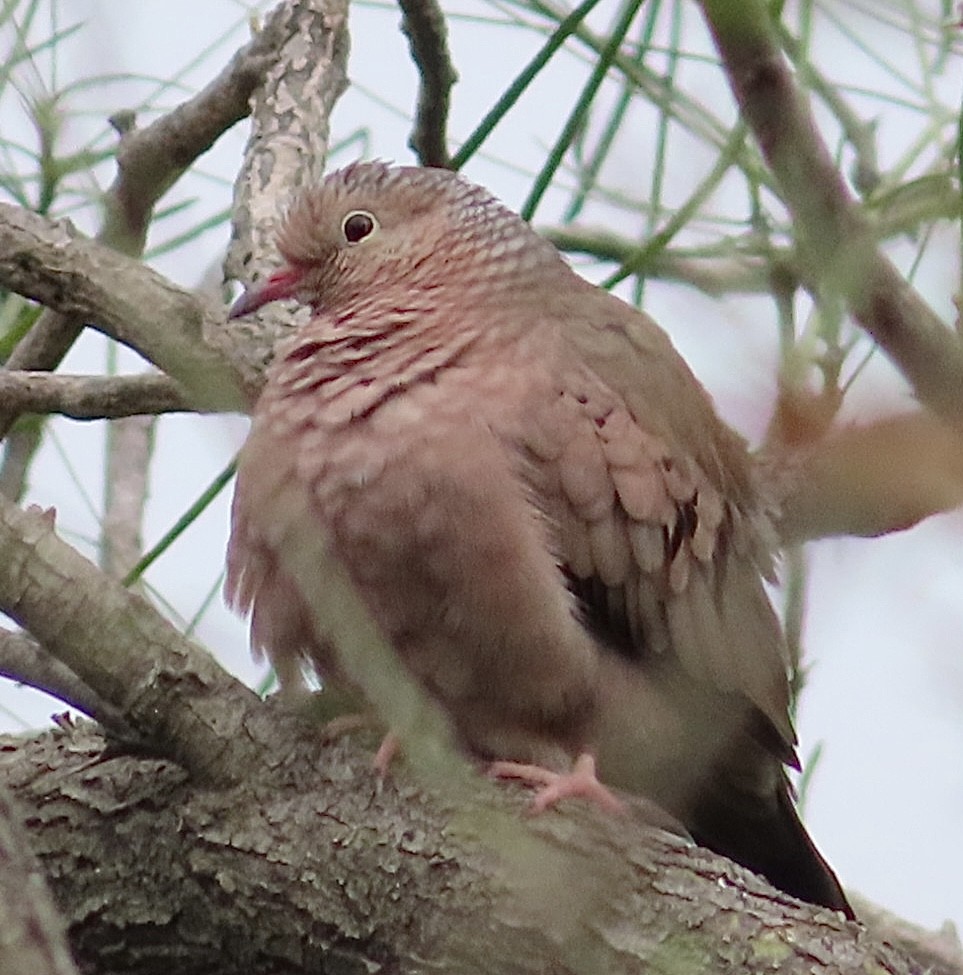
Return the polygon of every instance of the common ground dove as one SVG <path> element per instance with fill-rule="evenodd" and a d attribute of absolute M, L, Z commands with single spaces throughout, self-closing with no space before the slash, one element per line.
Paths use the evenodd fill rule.
<path fill-rule="evenodd" d="M 793 895 L 852 914 L 838 883 L 796 817 L 784 766 L 796 766 L 783 635 L 762 583 L 772 572 L 769 530 L 744 442 L 718 418 L 706 394 L 659 327 L 647 316 L 576 275 L 553 247 L 483 189 L 448 171 L 358 163 L 335 173 L 293 203 L 278 237 L 282 268 L 235 304 L 233 317 L 285 297 L 311 307 L 313 318 L 278 346 L 239 462 L 226 590 L 233 606 L 252 615 L 252 642 L 269 655 L 284 683 L 296 680 L 304 663 L 336 683 L 343 679 L 336 648 L 315 632 L 296 584 L 283 569 L 277 540 L 316 532 L 346 566 L 374 618 L 415 677 L 444 708 L 465 750 L 511 771 L 530 763 L 563 780 L 574 764 L 582 779 L 595 762 L 601 783 L 652 798 L 684 823 L 696 840 L 746 865 Z"/>

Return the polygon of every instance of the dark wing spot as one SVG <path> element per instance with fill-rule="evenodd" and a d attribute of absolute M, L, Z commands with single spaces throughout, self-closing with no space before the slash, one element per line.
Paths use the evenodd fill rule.
<path fill-rule="evenodd" d="M 698 525 L 698 513 L 697 509 L 698 495 L 696 491 L 690 500 L 677 507 L 678 515 L 678 522 L 682 527 L 684 537 L 693 538 Z"/>
<path fill-rule="evenodd" d="M 292 362 L 299 362 L 310 358 L 322 350 L 324 346 L 322 343 L 315 341 L 309 341 L 298 346 L 289 352 L 285 357 L 285 361 Z"/>
<path fill-rule="evenodd" d="M 670 561 L 675 558 L 685 539 L 693 537 L 698 524 L 698 514 L 696 508 L 698 496 L 697 491 L 690 500 L 676 506 L 676 519 L 670 533 L 667 527 L 663 529 Z"/>
<path fill-rule="evenodd" d="M 568 587 L 577 600 L 581 622 L 592 635 L 604 645 L 627 657 L 633 656 L 635 649 L 624 609 L 624 601 L 613 600 L 608 589 L 598 577 L 578 578 L 566 568 L 562 568 Z"/>

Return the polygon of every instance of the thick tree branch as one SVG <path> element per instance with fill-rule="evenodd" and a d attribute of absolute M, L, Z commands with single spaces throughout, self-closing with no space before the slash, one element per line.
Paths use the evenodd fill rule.
<path fill-rule="evenodd" d="M 246 286 L 266 274 L 277 260 L 275 237 L 279 217 L 297 189 L 321 179 L 327 152 L 330 114 L 338 97 L 346 88 L 349 39 L 347 27 L 347 0 L 315 0 L 283 3 L 289 37 L 276 64 L 251 96 L 251 132 L 243 163 L 235 182 L 232 215 L 232 240 L 224 267 L 224 279 L 238 281 Z M 278 337 L 300 320 L 290 312 L 269 307 L 259 314 L 230 323 L 239 348 L 248 348 L 248 361 L 256 368 L 265 364 Z"/>
<path fill-rule="evenodd" d="M 408 141 L 422 166 L 448 167 L 450 160 L 447 144 L 447 125 L 451 89 L 458 79 L 448 49 L 446 24 L 444 14 L 437 0 L 398 0 L 403 15 L 402 30 L 409 41 L 411 57 L 419 71 L 420 81 L 414 129 Z"/>
<path fill-rule="evenodd" d="M 29 420 L 10 432 L 3 446 L 3 458 L 0 467 L 0 494 L 12 501 L 19 501 L 26 489 L 28 472 L 34 455 L 43 440 L 43 431 L 42 422 Z"/>
<path fill-rule="evenodd" d="M 247 284 L 265 272 L 276 253 L 274 238 L 279 216 L 297 188 L 321 180 L 327 151 L 330 114 L 337 99 L 347 86 L 347 0 L 313 0 L 299 3 L 287 2 L 280 4 L 277 15 L 284 18 L 287 38 L 275 65 L 251 94 L 251 133 L 242 167 L 236 180 L 233 210 L 233 239 L 225 265 L 225 277 Z"/>
<path fill-rule="evenodd" d="M 24 512 L 5 501 L 0 501 L 0 561 L 6 568 L 0 575 L 0 608 L 36 638 L 121 716 L 140 738 L 185 765 L 199 781 L 235 781 L 260 751 L 247 720 L 256 697 L 223 671 L 209 655 L 184 638 L 144 600 L 115 583 L 54 534 L 52 513 Z"/>
<path fill-rule="evenodd" d="M 888 943 L 900 949 L 916 961 L 924 971 L 933 975 L 950 975 L 963 972 L 963 945 L 952 921 L 946 920 L 939 930 L 928 931 L 910 923 L 877 906 L 856 897 L 854 902 L 859 915 L 868 928 Z"/>
<path fill-rule="evenodd" d="M 875 246 L 872 233 L 836 169 L 781 52 L 763 0 L 702 0 L 702 7 L 742 113 L 751 126 L 793 217 L 801 249 L 812 266 L 812 274 L 826 286 L 846 297 L 854 318 L 870 333 L 908 379 L 921 401 L 957 429 L 963 424 L 963 349 L 958 337 L 946 327 Z"/>
<path fill-rule="evenodd" d="M 188 399 L 177 384 L 166 375 L 152 373 L 117 376 L 95 376 L 71 375 L 43 372 L 13 372 L 0 369 L 0 411 L 41 414 L 54 413 L 78 420 L 111 419 L 140 415 L 154 415 L 192 410 Z"/>
<path fill-rule="evenodd" d="M 77 971 L 70 956 L 66 941 L 64 924 L 56 909 L 36 859 L 30 850 L 21 823 L 20 809 L 12 803 L 6 790 L 0 786 L 0 931 L 0 970 L 6 975 L 76 975 Z"/>
<path fill-rule="evenodd" d="M 105 952 L 134 952 L 146 970 L 176 944 L 181 970 L 215 973 L 358 971 L 490 973 L 720 971 L 802 973 L 907 973 L 914 969 L 901 955 L 836 914 L 791 900 L 739 867 L 639 822 L 570 802 L 562 810 L 532 819 L 521 816 L 523 796 L 479 782 L 475 794 L 453 803 L 449 796 L 414 788 L 403 766 L 382 786 L 368 767 L 371 746 L 349 737 L 319 750 L 303 749 L 278 776 L 248 765 L 249 778 L 238 790 L 199 790 L 170 764 L 120 757 L 102 761 L 103 742 L 89 727 L 80 726 L 28 740 L 5 738 L 0 745 L 0 777 L 29 809 L 31 842 L 49 876 L 82 964 L 94 968 Z M 279 749 L 290 748 L 287 729 L 265 741 Z M 276 712 L 277 702 L 258 706 Z"/>

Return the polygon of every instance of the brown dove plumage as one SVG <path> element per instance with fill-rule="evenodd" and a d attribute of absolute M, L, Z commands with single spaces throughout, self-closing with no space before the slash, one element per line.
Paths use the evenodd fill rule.
<path fill-rule="evenodd" d="M 296 680 L 304 662 L 338 683 L 338 651 L 314 631 L 296 585 L 282 569 L 277 545 L 308 531 L 322 535 L 345 566 L 389 641 L 425 689 L 442 704 L 466 750 L 475 756 L 567 771 L 579 756 L 594 756 L 601 783 L 649 796 L 680 819 L 698 841 L 758 871 L 790 894 L 851 913 L 838 882 L 809 839 L 794 810 L 783 765 L 796 765 L 783 636 L 762 584 L 772 571 L 768 530 L 744 442 L 716 417 L 709 399 L 660 328 L 642 313 L 578 277 L 550 244 L 482 189 L 448 171 L 357 163 L 303 193 L 288 213 L 277 241 L 285 266 L 235 305 L 235 317 L 283 297 L 311 307 L 314 317 L 278 347 L 239 466 L 228 558 L 227 595 L 234 606 L 252 615 L 252 643 L 266 651 L 285 683 Z"/>

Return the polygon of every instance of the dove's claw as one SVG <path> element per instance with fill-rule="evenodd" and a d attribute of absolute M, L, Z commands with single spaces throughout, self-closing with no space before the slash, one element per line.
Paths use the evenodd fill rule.
<path fill-rule="evenodd" d="M 519 780 L 538 788 L 529 810 L 534 814 L 539 814 L 554 805 L 563 798 L 574 797 L 584 798 L 609 811 L 619 813 L 625 812 L 625 805 L 605 786 L 597 779 L 594 756 L 584 752 L 576 760 L 570 773 L 558 773 L 541 766 L 505 761 L 495 761 L 489 767 L 489 775 L 495 778 Z"/>

